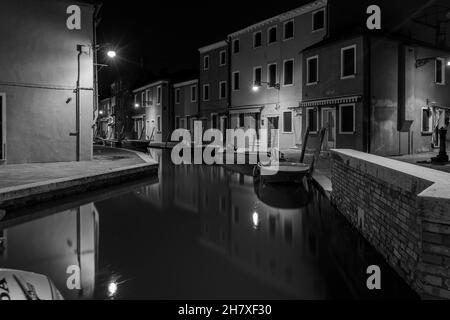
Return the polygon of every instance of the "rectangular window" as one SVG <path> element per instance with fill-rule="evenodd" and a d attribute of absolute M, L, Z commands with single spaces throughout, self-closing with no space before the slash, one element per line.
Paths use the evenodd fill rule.
<path fill-rule="evenodd" d="M 161 116 L 157 116 L 157 132 L 160 133 L 161 133 Z"/>
<path fill-rule="evenodd" d="M 286 111 L 288 112 L 283 112 L 283 132 L 286 133 L 292 133 L 292 111 Z"/>
<path fill-rule="evenodd" d="M 352 78 L 356 75 L 356 44 L 351 46 L 341 49 L 341 79 Z"/>
<path fill-rule="evenodd" d="M 209 101 L 209 97 L 210 91 L 209 93 L 210 86 L 209 84 L 205 84 L 204 86 L 203 84 L 203 100 L 205 101 Z"/>
<path fill-rule="evenodd" d="M 203 64 L 203 68 L 204 70 L 208 70 L 209 68 L 209 57 L 207 54 L 205 57 L 204 55 Z"/>
<path fill-rule="evenodd" d="M 445 84 L 445 60 L 442 58 L 437 58 L 435 61 L 435 80 L 436 84 L 443 85 Z"/>
<path fill-rule="evenodd" d="M 157 104 L 161 104 L 162 96 L 162 88 L 163 87 L 159 86 L 157 88 Z"/>
<path fill-rule="evenodd" d="M 175 102 L 176 104 L 180 104 L 180 88 L 176 88 L 175 91 Z"/>
<path fill-rule="evenodd" d="M 224 49 L 222 52 L 221 50 L 219 55 L 220 57 L 220 66 L 222 66 L 226 65 L 226 59 L 227 61 L 226 52 Z"/>
<path fill-rule="evenodd" d="M 343 105 L 339 105 L 339 117 L 340 121 L 339 130 L 341 134 L 354 134 L 355 132 L 355 104 L 341 104 Z"/>
<path fill-rule="evenodd" d="M 306 117 L 307 126 L 309 129 L 311 133 L 317 133 L 318 131 L 318 110 L 315 108 L 307 108 Z"/>
<path fill-rule="evenodd" d="M 233 73 L 233 90 L 235 91 L 240 90 L 240 75 L 239 71 L 237 71 Z"/>
<path fill-rule="evenodd" d="M 245 115 L 244 113 L 240 113 L 239 116 L 239 127 L 242 128 L 245 126 Z"/>
<path fill-rule="evenodd" d="M 147 105 L 151 105 L 152 103 L 151 90 L 147 90 L 146 93 L 147 96 L 146 101 L 147 101 Z"/>
<path fill-rule="evenodd" d="M 253 33 L 253 47 L 256 48 L 261 47 L 262 45 L 262 32 L 260 31 Z"/>
<path fill-rule="evenodd" d="M 234 39 L 233 42 L 233 53 L 236 54 L 240 52 L 240 40 L 238 39 Z"/>
<path fill-rule="evenodd" d="M 221 99 L 225 99 L 227 95 L 227 82 L 224 81 L 219 83 L 219 98 Z"/>
<path fill-rule="evenodd" d="M 284 79 L 284 84 L 285 86 L 294 84 L 294 60 L 292 59 L 290 60 L 288 60 L 284 61 L 283 71 Z"/>
<path fill-rule="evenodd" d="M 314 56 L 307 59 L 307 85 L 311 85 L 319 83 L 318 82 L 318 66 L 319 60 L 318 56 Z"/>
<path fill-rule="evenodd" d="M 262 67 L 255 67 L 254 70 L 253 80 L 253 84 L 256 85 L 260 86 L 262 81 Z"/>
<path fill-rule="evenodd" d="M 145 91 L 141 93 L 141 106 L 144 106 L 145 108 L 146 104 L 146 93 Z"/>
<path fill-rule="evenodd" d="M 197 100 L 197 86 L 195 85 L 193 86 L 191 86 L 191 102 L 196 102 Z"/>
<path fill-rule="evenodd" d="M 284 40 L 292 39 L 294 36 L 294 20 L 291 20 L 284 23 Z"/>
<path fill-rule="evenodd" d="M 432 133 L 432 112 L 430 108 L 424 107 L 426 108 L 422 108 L 422 133 L 426 133 L 427 134 Z"/>
<path fill-rule="evenodd" d="M 274 26 L 268 29 L 268 43 L 271 44 L 277 42 L 277 26 Z"/>
<path fill-rule="evenodd" d="M 276 63 L 274 64 L 269 64 L 268 67 L 268 75 L 267 77 L 268 87 L 272 88 L 275 87 L 275 86 L 277 82 L 277 65 Z"/>
<path fill-rule="evenodd" d="M 312 14 L 312 31 L 318 31 L 324 29 L 325 25 L 325 9 L 322 9 L 317 11 Z"/>

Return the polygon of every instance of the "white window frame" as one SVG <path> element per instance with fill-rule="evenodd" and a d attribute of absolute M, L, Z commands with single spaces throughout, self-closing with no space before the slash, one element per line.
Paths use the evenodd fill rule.
<path fill-rule="evenodd" d="M 435 61 L 435 83 L 438 85 L 445 85 L 446 83 L 445 75 L 446 61 L 444 58 L 440 57 L 437 57 Z M 437 62 L 440 61 L 442 62 L 441 68 L 442 82 L 437 82 Z"/>
<path fill-rule="evenodd" d="M 295 84 L 295 59 L 293 58 L 289 59 L 285 59 L 283 62 L 283 75 L 282 73 L 283 81 L 283 86 L 286 87 L 294 86 Z M 285 71 L 286 73 L 285 64 L 286 62 L 290 62 L 288 61 L 292 61 L 292 83 L 290 84 L 286 84 L 285 81 Z"/>
<path fill-rule="evenodd" d="M 275 25 L 270 27 L 267 29 L 267 45 L 273 45 L 278 42 L 278 27 L 279 26 Z M 272 42 L 270 42 L 270 31 L 272 30 L 275 29 L 276 31 L 276 40 Z"/>
<path fill-rule="evenodd" d="M 253 32 L 253 49 L 257 49 L 262 47 L 263 45 L 263 43 L 262 38 L 263 40 L 262 31 L 260 30 Z M 261 34 L 260 35 L 261 42 L 259 46 L 256 46 L 256 42 L 255 39 L 257 38 L 255 38 L 257 34 Z"/>
<path fill-rule="evenodd" d="M 209 55 L 205 55 L 203 58 L 203 70 L 209 70 L 210 63 L 210 59 Z"/>
<path fill-rule="evenodd" d="M 227 63 L 227 57 L 226 50 L 223 50 L 219 52 L 219 66 L 225 66 Z M 222 61 L 222 53 L 224 57 L 224 61 Z"/>
<path fill-rule="evenodd" d="M 339 134 L 346 135 L 352 135 L 356 133 L 356 104 L 354 103 L 347 103 L 343 104 L 339 104 Z M 342 127 L 342 119 L 343 121 L 342 112 L 342 108 L 345 107 L 349 107 L 350 105 L 353 109 L 353 131 L 351 132 L 343 132 Z"/>
<path fill-rule="evenodd" d="M 0 99 L 2 99 L 2 111 L 1 109 L 2 115 L 2 122 L 3 120 L 2 127 L 2 138 L 0 141 L 0 148 L 2 148 L 2 156 L 0 159 L 0 161 L 6 161 L 7 159 L 7 141 L 6 137 L 7 133 L 7 122 L 6 115 L 7 117 L 6 111 L 7 103 L 6 98 L 6 94 L 4 93 L 0 93 Z"/>
<path fill-rule="evenodd" d="M 203 101 L 210 101 L 210 97 L 211 93 L 210 88 L 210 84 L 204 84 L 202 88 L 202 97 Z M 206 88 L 208 88 L 208 97 L 207 99 L 205 98 Z"/>
<path fill-rule="evenodd" d="M 146 91 L 146 100 L 148 107 L 151 103 L 150 102 L 152 101 L 151 96 L 151 91 L 152 90 L 148 89 Z"/>
<path fill-rule="evenodd" d="M 181 92 L 180 88 L 175 88 L 175 104 L 180 104 L 181 102 Z"/>
<path fill-rule="evenodd" d="M 341 49 L 341 80 L 350 79 L 352 79 L 356 77 L 357 71 L 357 67 L 356 63 L 357 59 L 356 60 L 357 54 L 357 48 L 356 44 L 355 44 L 342 48 Z M 349 50 L 349 49 L 353 49 L 354 51 L 354 75 L 344 76 L 344 51 Z"/>
<path fill-rule="evenodd" d="M 317 10 L 312 13 L 312 27 L 311 29 L 313 33 L 323 31 L 326 27 L 326 15 L 325 8 L 322 8 Z M 324 11 L 324 20 L 323 27 L 318 29 L 314 29 L 314 18 L 317 13 Z"/>
<path fill-rule="evenodd" d="M 226 99 L 227 97 L 227 81 L 220 81 L 219 84 L 219 99 Z M 222 84 L 226 84 L 225 85 L 224 95 L 222 97 Z"/>
<path fill-rule="evenodd" d="M 156 125 L 157 133 L 161 133 L 162 132 L 162 128 L 161 117 L 159 114 L 156 118 Z"/>
<path fill-rule="evenodd" d="M 287 134 L 292 134 L 293 132 L 293 123 L 294 125 L 293 118 L 293 112 L 291 111 L 283 111 L 282 114 L 283 129 L 282 133 Z M 285 127 L 284 129 L 285 124 L 284 119 L 284 114 L 286 113 L 290 113 L 291 115 L 291 131 L 285 131 Z"/>
<path fill-rule="evenodd" d="M 315 55 L 315 56 L 308 57 L 306 61 L 306 85 L 308 86 L 317 85 L 319 81 L 319 55 Z M 310 69 L 309 66 L 309 61 L 314 59 L 317 59 L 316 70 L 316 82 L 309 82 Z"/>
<path fill-rule="evenodd" d="M 192 85 L 190 88 L 190 97 L 191 102 L 197 102 L 197 96 L 198 94 L 197 89 L 197 85 Z M 195 94 L 192 93 L 195 92 Z"/>
<path fill-rule="evenodd" d="M 158 86 L 157 89 L 157 104 L 160 105 L 161 105 L 162 99 L 162 86 Z"/>
<path fill-rule="evenodd" d="M 238 54 L 242 51 L 241 50 L 240 38 L 235 38 L 237 39 L 233 39 L 232 44 L 232 53 L 234 54 Z M 237 53 L 235 50 L 235 43 L 238 42 L 239 44 L 239 50 Z"/>
<path fill-rule="evenodd" d="M 256 83 L 256 79 L 255 74 L 256 76 L 256 70 L 260 69 L 261 71 L 261 83 L 263 80 L 263 70 L 262 66 L 255 66 L 253 69 L 253 81 L 252 85 L 255 85 Z"/>
<path fill-rule="evenodd" d="M 295 23 L 294 19 L 292 19 L 285 21 L 283 24 L 283 41 L 286 41 L 291 40 L 295 38 Z M 286 24 L 290 23 L 291 21 L 293 24 L 293 33 L 292 37 L 288 38 L 286 38 Z"/>
<path fill-rule="evenodd" d="M 146 91 L 142 91 L 141 94 L 141 103 L 142 105 L 140 106 L 145 107 L 146 105 L 146 95 L 147 95 Z"/>
<path fill-rule="evenodd" d="M 240 71 L 234 71 L 232 74 L 232 87 L 233 91 L 239 91 L 241 86 Z M 238 74 L 239 80 L 239 88 L 237 89 L 236 90 L 235 83 L 235 74 Z"/>
<path fill-rule="evenodd" d="M 275 84 L 279 83 L 278 72 L 278 66 L 276 62 L 272 63 L 269 63 L 267 66 L 267 88 L 270 89 L 275 89 L 275 86 L 271 87 L 270 84 L 270 66 L 275 65 L 276 67 L 275 81 L 274 84 Z"/>
<path fill-rule="evenodd" d="M 431 109 L 427 107 L 422 107 L 421 110 L 421 122 L 420 126 L 421 130 L 421 134 L 428 135 L 432 134 L 433 132 L 433 113 Z M 429 121 L 429 131 L 423 131 L 423 111 L 426 110 L 430 110 L 431 115 Z"/>
<path fill-rule="evenodd" d="M 313 110 L 313 111 L 318 108 L 316 107 L 307 107 L 306 110 L 306 127 L 308 127 L 309 121 L 309 110 Z M 319 112 L 318 110 L 316 111 L 317 115 L 316 131 L 310 131 L 310 133 L 315 134 L 317 134 L 319 129 Z"/>

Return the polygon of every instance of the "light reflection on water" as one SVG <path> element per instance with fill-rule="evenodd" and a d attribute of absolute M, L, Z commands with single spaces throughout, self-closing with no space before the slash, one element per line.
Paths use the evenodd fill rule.
<path fill-rule="evenodd" d="M 49 275 L 66 299 L 305 299 L 380 298 L 417 298 L 403 282 L 382 260 L 379 256 L 331 206 L 318 191 L 310 187 L 273 187 L 256 183 L 246 168 L 229 169 L 219 166 L 172 166 L 168 152 L 153 149 L 149 154 L 161 163 L 158 180 L 120 188 L 120 192 L 108 192 L 85 203 L 78 203 L 69 209 L 11 221 L 7 219 L 0 223 L 0 237 L 4 238 L 0 255 L 0 267 L 24 270 Z M 366 289 L 366 268 L 373 264 L 381 265 L 383 291 L 371 292 Z M 68 290 L 66 268 L 72 264 L 81 266 L 81 290 Z"/>

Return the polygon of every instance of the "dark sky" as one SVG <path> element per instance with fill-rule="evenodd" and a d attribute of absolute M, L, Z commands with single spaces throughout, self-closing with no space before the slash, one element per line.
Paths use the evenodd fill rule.
<path fill-rule="evenodd" d="M 102 20 L 98 33 L 100 43 L 111 43 L 117 46 L 119 57 L 110 68 L 102 70 L 100 81 L 104 84 L 117 75 L 132 71 L 134 67 L 138 67 L 140 61 L 144 61 L 146 69 L 154 73 L 159 73 L 163 69 L 173 72 L 183 69 L 193 69 L 198 68 L 198 48 L 225 39 L 226 35 L 252 24 L 313 1 L 304 0 L 248 1 L 250 0 L 171 1 L 131 0 L 118 2 L 110 0 L 103 0 L 104 5 L 101 12 Z M 412 7 L 416 8 L 430 1 L 426 0 L 376 0 L 367 2 L 371 4 L 379 3 L 383 9 L 383 3 L 387 3 L 395 9 L 382 11 L 383 19 L 397 19 L 411 11 Z M 334 0 L 347 5 L 351 5 L 351 1 L 367 1 L 365 0 Z M 435 0 L 441 2 L 450 4 L 450 0 Z"/>

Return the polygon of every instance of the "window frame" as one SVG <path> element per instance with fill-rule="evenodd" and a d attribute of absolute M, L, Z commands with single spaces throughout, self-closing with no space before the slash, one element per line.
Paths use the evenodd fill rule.
<path fill-rule="evenodd" d="M 322 8 L 317 10 L 313 12 L 312 13 L 312 29 L 311 27 L 312 33 L 323 31 L 326 27 L 326 12 L 325 8 Z M 320 13 L 318 12 L 323 12 L 324 14 L 323 25 L 322 27 L 318 29 L 314 29 L 314 18 L 317 13 Z"/>
<path fill-rule="evenodd" d="M 237 54 L 240 53 L 241 49 L 240 42 L 240 38 L 237 38 L 232 40 L 232 52 L 233 54 Z M 238 49 L 236 52 L 236 43 L 238 43 Z"/>
<path fill-rule="evenodd" d="M 267 63 L 267 88 L 269 89 L 273 89 L 275 88 L 277 83 L 279 83 L 278 80 L 278 69 L 277 62 Z M 275 65 L 275 79 L 274 86 L 271 86 L 270 77 L 270 67 L 272 66 Z"/>
<path fill-rule="evenodd" d="M 263 46 L 262 39 L 263 39 L 262 32 L 263 31 L 260 30 L 253 32 L 253 49 L 257 49 L 262 47 Z M 260 39 L 260 43 L 257 47 L 256 44 L 256 35 L 258 35 L 259 34 Z"/>
<path fill-rule="evenodd" d="M 432 135 L 433 133 L 433 116 L 432 109 L 431 109 L 428 107 L 422 107 L 421 110 L 421 134 L 424 135 Z M 429 123 L 429 131 L 424 131 L 423 125 L 424 121 L 423 123 L 424 117 L 423 119 L 424 110 L 429 110 L 430 114 Z"/>
<path fill-rule="evenodd" d="M 439 57 L 437 57 L 435 61 L 435 84 L 440 85 L 445 85 L 446 83 L 445 74 L 446 62 L 445 58 Z M 438 75 L 437 70 L 438 72 L 437 67 L 438 61 L 442 62 L 441 63 L 441 72 L 442 82 L 437 82 L 437 77 Z"/>
<path fill-rule="evenodd" d="M 149 103 L 152 101 L 151 96 L 151 91 L 152 90 L 148 89 L 146 91 L 146 99 L 147 99 L 146 103 L 147 101 L 146 105 L 148 106 L 152 105 Z"/>
<path fill-rule="evenodd" d="M 283 111 L 282 114 L 283 128 L 282 133 L 285 134 L 292 134 L 294 132 L 293 129 L 293 111 L 287 110 L 289 111 Z M 286 131 L 285 128 L 285 119 L 284 117 L 286 113 L 290 113 L 291 115 L 291 129 L 290 131 Z"/>
<path fill-rule="evenodd" d="M 256 70 L 261 70 L 260 77 L 261 75 L 260 84 L 263 80 L 263 70 L 262 66 L 257 66 L 253 67 L 253 81 L 252 85 L 255 85 L 256 83 Z"/>
<path fill-rule="evenodd" d="M 240 91 L 240 71 L 234 71 L 232 74 L 232 85 L 233 91 Z M 236 74 L 238 75 L 239 83 L 239 85 L 237 89 L 236 88 L 236 83 L 235 79 L 236 80 L 235 76 Z"/>
<path fill-rule="evenodd" d="M 277 25 L 273 25 L 267 29 L 267 45 L 272 45 L 278 42 L 278 27 Z M 274 30 L 275 28 L 275 40 L 271 42 L 270 40 L 271 30 Z"/>
<path fill-rule="evenodd" d="M 204 84 L 202 87 L 202 100 L 205 101 L 210 101 L 210 84 Z M 206 97 L 206 91 L 208 92 L 208 96 L 206 99 L 205 95 Z M 206 89 L 207 87 L 207 91 Z"/>
<path fill-rule="evenodd" d="M 209 70 L 210 63 L 210 59 L 209 55 L 204 55 L 203 58 L 203 70 Z"/>
<path fill-rule="evenodd" d="M 161 105 L 162 101 L 162 86 L 158 86 L 157 89 L 157 104 L 160 105 Z"/>
<path fill-rule="evenodd" d="M 197 85 L 191 85 L 190 88 L 190 100 L 192 103 L 197 102 L 198 89 Z"/>
<path fill-rule="evenodd" d="M 283 76 L 282 74 L 283 80 L 283 86 L 286 87 L 294 86 L 295 84 L 295 59 L 293 58 L 289 58 L 291 59 L 285 59 L 283 62 Z M 286 84 L 286 77 L 285 79 L 286 73 L 286 62 L 289 62 L 292 61 L 292 83 L 288 84 Z"/>
<path fill-rule="evenodd" d="M 356 44 L 355 44 L 341 48 L 341 80 L 349 79 L 353 79 L 356 77 L 357 73 L 357 48 Z M 349 49 L 353 49 L 354 51 L 354 73 L 351 75 L 344 76 L 344 51 L 349 50 Z"/>
<path fill-rule="evenodd" d="M 220 81 L 219 84 L 219 99 L 226 99 L 227 97 L 227 81 Z M 222 97 L 222 87 L 223 83 L 225 86 L 224 90 L 224 94 Z"/>
<path fill-rule="evenodd" d="M 306 85 L 308 86 L 317 85 L 319 81 L 319 55 L 313 55 L 315 56 L 308 57 L 306 60 Z M 316 81 L 314 82 L 309 82 L 310 74 L 310 70 L 309 61 L 315 59 L 317 60 L 316 67 Z"/>
<path fill-rule="evenodd" d="M 313 131 L 311 129 L 310 127 L 310 134 L 317 134 L 319 129 L 319 112 L 317 107 L 307 107 L 306 110 L 306 126 L 308 129 L 309 123 L 309 111 L 312 110 L 314 111 L 312 112 L 316 112 L 316 129 L 317 130 Z"/>
<path fill-rule="evenodd" d="M 339 104 L 339 134 L 346 135 L 352 135 L 356 134 L 356 103 L 345 103 L 343 104 Z M 347 131 L 344 132 L 342 129 L 342 119 L 343 121 L 342 112 L 342 108 L 344 107 L 348 107 L 351 106 L 353 111 L 353 132 Z"/>
<path fill-rule="evenodd" d="M 161 115 L 157 115 L 156 120 L 156 125 L 157 133 L 162 133 L 162 126 L 161 119 Z"/>
<path fill-rule="evenodd" d="M 226 50 L 221 50 L 219 53 L 219 66 L 225 66 L 227 63 L 227 57 Z M 224 58 L 222 62 L 222 53 Z"/>
<path fill-rule="evenodd" d="M 294 19 L 292 19 L 285 21 L 283 24 L 283 41 L 286 41 L 291 40 L 295 38 L 295 23 Z M 286 38 L 286 25 L 292 22 L 292 36 L 288 38 Z"/>

